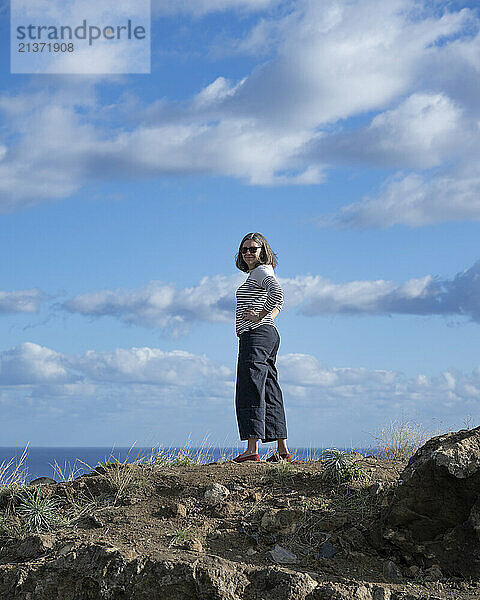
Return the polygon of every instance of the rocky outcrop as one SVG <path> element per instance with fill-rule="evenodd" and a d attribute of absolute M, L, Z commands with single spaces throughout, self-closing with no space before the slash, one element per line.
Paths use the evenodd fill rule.
<path fill-rule="evenodd" d="M 55 514 L 50 516 L 42 533 L 32 533 L 34 524 L 22 508 L 23 497 L 13 489 L 0 493 L 0 600 L 394 600 L 469 600 L 480 597 L 480 583 L 470 579 L 448 581 L 446 574 L 477 573 L 478 551 L 479 431 L 475 430 L 434 438 L 412 459 L 398 481 L 406 462 L 368 457 L 357 460 L 361 478 L 341 484 L 324 481 L 322 461 L 289 463 L 288 471 L 263 463 L 242 464 L 232 463 L 173 465 L 105 465 L 68 483 L 37 482 L 36 498 L 54 501 Z M 372 546 L 372 523 L 377 523 L 376 544 Z M 467 554 L 469 569 L 461 570 Z"/>
<path fill-rule="evenodd" d="M 143 558 L 127 559 L 116 547 L 93 545 L 66 549 L 65 553 L 57 552 L 55 556 L 31 563 L 19 569 L 6 565 L 0 566 L 0 600 L 234 600 L 405 600 L 404 593 L 379 584 L 351 582 L 339 583 L 323 582 L 317 573 L 306 573 L 279 567 L 255 567 L 210 556 L 184 555 L 177 557 L 171 555 L 163 559 L 151 560 Z M 421 599 L 421 595 L 409 595 L 410 600 Z"/>
<path fill-rule="evenodd" d="M 463 430 L 432 438 L 412 457 L 397 483 L 395 493 L 381 527 L 381 536 L 388 545 L 400 553 L 405 563 L 419 565 L 425 569 L 435 568 L 436 574 L 480 578 L 480 427 L 470 430 Z"/>

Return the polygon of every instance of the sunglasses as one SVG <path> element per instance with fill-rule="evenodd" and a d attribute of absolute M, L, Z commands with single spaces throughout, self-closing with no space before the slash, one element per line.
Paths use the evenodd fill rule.
<path fill-rule="evenodd" d="M 253 254 L 255 254 L 257 250 L 261 249 L 261 247 L 242 247 L 241 249 L 241 253 L 243 254 L 247 254 L 247 252 L 249 252 Z"/>

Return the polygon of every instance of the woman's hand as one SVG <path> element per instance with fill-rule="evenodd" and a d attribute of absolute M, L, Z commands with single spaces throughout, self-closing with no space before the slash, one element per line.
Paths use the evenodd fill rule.
<path fill-rule="evenodd" d="M 242 313 L 242 318 L 248 320 L 255 322 L 259 322 L 261 320 L 258 312 L 252 309 L 247 309 Z"/>
<path fill-rule="evenodd" d="M 263 309 L 258 313 L 253 309 L 250 308 L 245 310 L 242 314 L 242 318 L 248 320 L 253 321 L 259 323 L 268 313 L 274 319 L 280 312 L 278 308 L 275 308 L 269 313 L 264 309 Z"/>

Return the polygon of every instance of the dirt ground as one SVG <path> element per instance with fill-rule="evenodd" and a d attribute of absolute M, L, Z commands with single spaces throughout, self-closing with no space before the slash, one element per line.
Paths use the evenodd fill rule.
<path fill-rule="evenodd" d="M 375 548 L 369 543 L 369 527 L 379 518 L 406 463 L 359 457 L 357 464 L 363 476 L 358 480 L 342 484 L 328 483 L 322 478 L 323 462 L 317 461 L 272 464 L 227 462 L 202 465 L 106 465 L 71 482 L 42 486 L 42 493 L 61 500 L 60 514 L 69 521 L 48 535 L 60 553 L 78 545 L 97 543 L 117 547 L 129 560 L 140 556 L 154 560 L 203 553 L 249 565 L 272 565 L 271 549 L 277 544 L 296 555 L 296 562 L 288 564 L 289 569 L 306 572 L 331 582 L 364 582 L 388 584 L 393 589 L 412 593 L 412 597 L 467 600 L 480 597 L 480 582 L 440 577 L 409 565 L 396 564 L 400 572 L 396 579 L 386 567 L 388 561 L 399 560 Z M 228 495 L 216 503 L 205 498 L 205 492 L 214 482 L 228 489 Z M 334 556 L 321 556 L 333 546 Z M 6 555 L 0 562 L 13 561 Z"/>

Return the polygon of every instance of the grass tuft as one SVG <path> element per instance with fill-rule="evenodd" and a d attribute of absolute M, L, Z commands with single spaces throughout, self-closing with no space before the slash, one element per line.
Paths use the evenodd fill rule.
<path fill-rule="evenodd" d="M 199 465 L 206 464 L 212 461 L 212 444 L 207 445 L 208 436 L 205 436 L 200 447 L 196 448 L 192 448 L 192 440 L 189 438 L 183 449 L 172 448 L 164 449 L 160 447 L 152 451 L 151 456 L 143 461 L 156 467 L 184 466 Z M 218 462 L 222 462 L 232 459 L 224 453 Z"/>
<path fill-rule="evenodd" d="M 24 486 L 28 475 L 28 471 L 25 465 L 25 463 L 28 453 L 28 443 L 19 460 L 13 458 L 8 461 L 3 461 L 0 465 L 0 491 L 3 488 L 8 488 L 12 486 Z"/>
<path fill-rule="evenodd" d="M 55 479 L 61 482 L 70 482 L 78 477 L 84 473 L 84 469 L 78 466 L 77 467 L 77 462 L 80 462 L 80 459 L 76 459 L 73 464 L 69 463 L 68 464 L 65 462 L 62 468 L 55 459 L 50 465 L 53 471 Z"/>
<path fill-rule="evenodd" d="M 176 545 L 181 545 L 186 544 L 184 543 L 193 539 L 193 534 L 187 529 L 181 529 L 174 532 L 171 539 L 170 544 L 169 542 L 169 547 Z"/>
<path fill-rule="evenodd" d="M 388 425 L 381 428 L 371 435 L 374 439 L 377 450 L 376 454 L 380 458 L 392 460 L 408 460 L 423 445 L 432 437 L 439 434 L 439 432 L 432 433 L 425 430 L 420 424 L 402 419 L 398 420 L 392 420 Z"/>
<path fill-rule="evenodd" d="M 273 484 L 284 485 L 291 480 L 295 472 L 295 469 L 291 462 L 282 461 L 281 462 L 272 464 L 268 469 L 263 477 L 263 481 L 267 484 Z"/>

